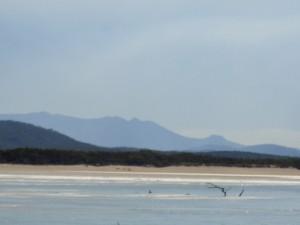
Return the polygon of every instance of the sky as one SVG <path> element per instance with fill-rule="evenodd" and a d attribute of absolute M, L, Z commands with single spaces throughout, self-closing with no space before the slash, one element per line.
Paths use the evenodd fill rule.
<path fill-rule="evenodd" d="M 129 119 L 135 117 L 145 120 L 152 120 L 172 130 L 191 137 L 203 137 L 213 134 L 220 134 L 232 140 L 245 144 L 274 143 L 300 148 L 300 60 L 300 0 L 254 0 L 250 1 L 236 0 L 105 0 L 0 0 L 0 113 L 20 113 L 44 111 L 88 118 L 107 116 L 119 116 Z"/>

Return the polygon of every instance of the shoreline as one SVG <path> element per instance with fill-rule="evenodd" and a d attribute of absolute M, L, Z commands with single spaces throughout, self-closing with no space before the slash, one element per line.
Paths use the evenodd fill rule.
<path fill-rule="evenodd" d="M 47 180 L 68 181 L 110 182 L 150 182 L 173 183 L 198 183 L 217 182 L 237 184 L 279 184 L 286 185 L 291 184 L 300 185 L 300 170 L 289 168 L 250 168 L 228 167 L 208 167 L 204 166 L 194 167 L 178 166 L 158 168 L 152 167 L 118 166 L 87 166 L 83 165 L 69 166 L 44 166 L 22 165 L 0 164 L 0 182 L 3 180 L 30 180 L 43 181 Z"/>

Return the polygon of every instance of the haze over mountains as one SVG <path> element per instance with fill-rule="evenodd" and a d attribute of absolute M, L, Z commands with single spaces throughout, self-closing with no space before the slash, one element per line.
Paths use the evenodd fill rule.
<path fill-rule="evenodd" d="M 53 129 L 59 132 L 79 141 L 99 146 L 110 147 L 149 148 L 147 149 L 166 150 L 189 151 L 197 152 L 206 151 L 243 151 L 268 154 L 295 156 L 300 156 L 300 151 L 296 149 L 275 145 L 264 145 L 246 146 L 227 140 L 221 136 L 215 135 L 205 138 L 200 139 L 185 137 L 162 127 L 153 122 L 147 121 L 142 121 L 138 119 L 126 120 L 119 117 L 106 117 L 94 119 L 85 119 L 47 113 L 15 114 L 0 115 L 0 120 L 10 120 L 19 121 L 36 125 L 49 129 Z"/>

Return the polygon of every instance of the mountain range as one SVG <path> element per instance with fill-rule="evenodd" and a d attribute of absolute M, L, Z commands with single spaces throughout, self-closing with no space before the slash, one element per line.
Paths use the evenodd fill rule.
<path fill-rule="evenodd" d="M 233 150 L 241 147 L 241 145 L 227 140 L 221 136 L 215 135 L 206 138 L 198 139 L 185 137 L 160 126 L 160 125 L 150 121 L 142 121 L 138 119 L 126 120 L 119 117 L 106 117 L 94 119 L 84 119 L 61 115 L 42 112 L 42 113 L 17 114 L 7 115 L 0 115 L 0 120 L 11 120 L 23 122 L 46 128 L 55 130 L 80 141 L 100 146 L 111 147 L 127 147 L 144 148 L 162 150 L 191 150 L 195 149 L 200 150 L 214 149 L 219 150 Z"/>
<path fill-rule="evenodd" d="M 160 150 L 200 152 L 207 151 L 235 151 L 250 152 L 268 154 L 291 156 L 300 156 L 300 150 L 277 145 L 268 144 L 248 146 L 230 141 L 219 135 L 213 135 L 206 138 L 191 138 L 183 136 L 167 129 L 151 121 L 144 121 L 137 119 L 128 120 L 118 117 L 107 117 L 92 119 L 87 119 L 79 118 L 56 114 L 43 112 L 39 113 L 17 114 L 0 114 L 0 120 L 10 120 L 24 122 L 48 129 L 52 129 L 80 142 L 89 143 L 93 146 L 114 147 L 143 148 Z"/>

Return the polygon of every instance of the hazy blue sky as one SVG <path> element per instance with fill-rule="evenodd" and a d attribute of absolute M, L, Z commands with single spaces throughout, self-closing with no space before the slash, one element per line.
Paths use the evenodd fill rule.
<path fill-rule="evenodd" d="M 190 136 L 200 137 L 216 133 L 246 144 L 271 142 L 300 147 L 300 0 L 254 0 L 250 1 L 234 0 L 181 0 L 109 0 L 105 1 L 97 0 L 0 0 L 0 113 L 17 113 L 37 111 L 45 111 L 85 117 L 99 117 L 109 115 L 115 115 L 127 118 L 137 117 L 142 119 L 155 121 L 171 129 Z"/>

